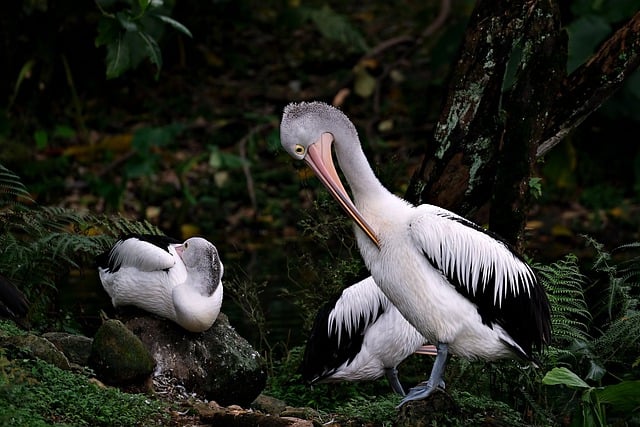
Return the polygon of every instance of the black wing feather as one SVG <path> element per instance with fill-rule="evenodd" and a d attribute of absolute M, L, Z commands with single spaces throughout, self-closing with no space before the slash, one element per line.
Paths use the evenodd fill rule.
<path fill-rule="evenodd" d="M 504 239 L 472 222 L 447 211 L 436 211 L 436 215 L 466 227 L 470 235 L 481 233 L 494 240 L 496 245 L 502 245 L 507 255 L 513 257 L 512 263 L 523 263 L 526 274 L 516 276 L 515 282 L 504 287 L 504 292 L 496 299 L 496 264 L 484 265 L 474 270 L 473 263 L 481 261 L 473 258 L 463 260 L 467 264 L 463 270 L 457 265 L 446 264 L 442 256 L 437 252 L 423 250 L 425 257 L 434 268 L 441 272 L 457 291 L 474 304 L 484 324 L 489 326 L 500 325 L 522 349 L 524 353 L 515 348 L 514 349 L 522 358 L 532 360 L 532 349 L 540 349 L 550 342 L 551 331 L 550 308 L 547 296 L 535 273 Z M 461 275 L 460 271 L 479 271 L 475 288 L 470 286 L 471 278 Z M 444 237 L 440 244 L 439 253 L 444 253 L 449 243 Z M 464 262 L 459 257 L 456 262 Z"/>
<path fill-rule="evenodd" d="M 372 318 L 361 315 L 348 336 L 344 327 L 339 341 L 335 325 L 329 332 L 329 318 L 331 313 L 342 294 L 333 297 L 319 309 L 313 324 L 310 335 L 306 345 L 302 362 L 299 371 L 304 381 L 311 384 L 318 382 L 334 374 L 338 368 L 346 362 L 351 363 L 361 349 L 366 329 L 379 318 L 384 311 L 383 304 L 378 304 L 379 308 Z"/>

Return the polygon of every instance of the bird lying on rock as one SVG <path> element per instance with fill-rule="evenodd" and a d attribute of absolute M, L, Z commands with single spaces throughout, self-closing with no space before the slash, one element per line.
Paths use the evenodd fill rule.
<path fill-rule="evenodd" d="M 129 235 L 118 240 L 109 251 L 100 255 L 96 258 L 101 283 L 110 297 L 114 307 L 127 306 L 135 306 L 149 312 L 171 320 L 191 332 L 203 332 L 212 326 L 219 314 L 223 297 L 222 277 L 224 269 L 216 247 L 204 238 L 192 237 L 183 242 L 165 236 L 151 235 Z"/>
<path fill-rule="evenodd" d="M 385 375 L 394 392 L 404 396 L 405 392 L 398 378 L 397 366 L 412 353 L 436 355 L 435 347 L 431 345 L 423 345 L 426 340 L 414 327 L 410 325 L 384 295 L 371 276 L 347 288 L 320 308 L 315 318 L 311 333 L 307 341 L 300 371 L 304 380 L 310 384 L 346 381 L 360 381 L 375 380 Z"/>
<path fill-rule="evenodd" d="M 427 397 L 444 384 L 443 375 L 449 352 L 470 359 L 493 360 L 508 357 L 516 357 L 526 361 L 534 361 L 533 351 L 549 343 L 551 333 L 550 306 L 544 290 L 530 266 L 501 239 L 453 212 L 428 204 L 416 206 L 388 191 L 376 177 L 363 152 L 355 126 L 344 113 L 332 106 L 318 102 L 291 103 L 285 108 L 281 124 L 281 145 L 295 159 L 305 161 L 357 226 L 354 230 L 360 253 L 374 280 L 400 313 L 430 342 L 436 343 L 437 355 L 429 379 L 410 390 L 400 404 Z M 332 160 L 332 145 L 335 149 L 337 161 L 352 192 L 353 201 L 342 184 Z"/>

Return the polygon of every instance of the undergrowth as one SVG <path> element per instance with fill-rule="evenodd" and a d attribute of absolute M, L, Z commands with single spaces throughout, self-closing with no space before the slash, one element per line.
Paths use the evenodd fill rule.
<path fill-rule="evenodd" d="M 23 426 L 33 427 L 54 425 L 67 426 L 133 426 L 164 425 L 170 415 L 164 404 L 144 395 L 123 393 L 114 388 L 103 388 L 89 381 L 88 377 L 62 370 L 41 360 L 18 359 L 10 360 L 0 351 L 0 425 Z"/>

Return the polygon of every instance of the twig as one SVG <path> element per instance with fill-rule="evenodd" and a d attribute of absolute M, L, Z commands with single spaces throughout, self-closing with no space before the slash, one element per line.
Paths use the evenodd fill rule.
<path fill-rule="evenodd" d="M 265 123 L 252 127 L 247 134 L 240 139 L 237 143 L 240 157 L 242 158 L 242 169 L 246 179 L 247 190 L 255 216 L 258 212 L 254 181 L 253 180 L 250 169 L 250 163 L 247 158 L 247 154 L 246 145 L 248 141 L 256 135 L 274 126 L 273 123 Z"/>

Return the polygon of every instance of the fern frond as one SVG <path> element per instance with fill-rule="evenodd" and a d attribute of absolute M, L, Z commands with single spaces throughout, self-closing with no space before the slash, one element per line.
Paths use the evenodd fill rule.
<path fill-rule="evenodd" d="M 0 208 L 10 204 L 15 203 L 17 198 L 21 198 L 32 203 L 33 201 L 30 194 L 18 176 L 0 163 Z"/>
<path fill-rule="evenodd" d="M 93 270 L 95 256 L 107 250 L 120 235 L 133 233 L 150 234 L 161 234 L 158 229 L 147 221 L 139 222 L 120 217 L 99 216 L 60 207 L 45 207 L 21 205 L 14 205 L 0 211 L 0 246 L 3 250 L 0 259 L 0 273 L 20 284 L 22 289 L 31 301 L 34 312 L 39 313 L 42 321 L 50 321 L 45 314 L 51 310 L 59 280 L 63 279 L 71 270 L 88 268 Z"/>
<path fill-rule="evenodd" d="M 566 345 L 572 341 L 588 341 L 588 326 L 591 316 L 585 300 L 583 288 L 586 278 L 580 271 L 575 254 L 568 254 L 565 258 L 550 265 L 535 264 L 534 267 L 548 295 L 551 307 L 553 335 L 554 340 L 559 344 Z"/>
<path fill-rule="evenodd" d="M 640 256 L 632 254 L 640 247 L 640 242 L 635 242 L 619 246 L 610 252 L 605 251 L 604 246 L 592 240 L 588 240 L 596 250 L 596 261 L 593 266 L 595 271 L 606 275 L 607 304 L 603 308 L 607 309 L 609 322 L 602 329 L 602 333 L 594 341 L 594 348 L 603 360 L 608 362 L 631 363 L 640 351 L 640 313 L 639 306 L 640 284 Z"/>
<path fill-rule="evenodd" d="M 594 347 L 596 351 L 605 362 L 625 362 L 629 356 L 636 357 L 640 349 L 640 311 L 632 311 L 626 316 L 619 317 L 609 324 L 600 336 L 594 340 Z"/>

